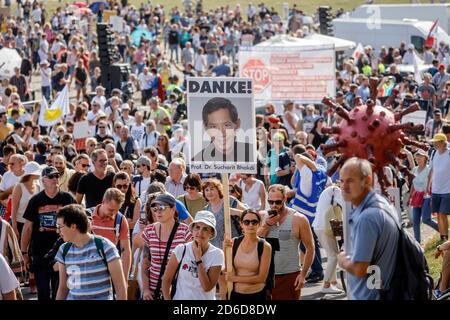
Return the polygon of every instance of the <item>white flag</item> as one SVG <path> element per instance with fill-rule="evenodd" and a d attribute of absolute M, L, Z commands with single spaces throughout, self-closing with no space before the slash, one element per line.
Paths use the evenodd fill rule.
<path fill-rule="evenodd" d="M 414 50 L 414 57 L 413 61 L 414 69 L 414 73 L 415 81 L 420 85 L 422 82 L 422 80 L 420 72 L 419 66 L 421 63 L 421 62 L 418 56 Z"/>
<path fill-rule="evenodd" d="M 58 122 L 61 118 L 69 113 L 69 92 L 68 85 L 66 85 L 63 90 L 59 93 L 57 97 L 49 108 L 45 97 L 43 97 L 40 110 L 39 125 L 46 127 L 51 126 Z"/>
<path fill-rule="evenodd" d="M 363 54 L 364 54 L 364 48 L 361 43 L 358 43 L 358 44 L 352 55 L 355 61 L 357 61 L 360 55 Z"/>

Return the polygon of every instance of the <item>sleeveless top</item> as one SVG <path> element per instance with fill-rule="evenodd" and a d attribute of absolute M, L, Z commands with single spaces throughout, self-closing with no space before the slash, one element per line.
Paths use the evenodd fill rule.
<path fill-rule="evenodd" d="M 275 274 L 280 275 L 292 273 L 300 271 L 299 254 L 299 246 L 300 242 L 299 240 L 292 231 L 292 223 L 293 217 L 296 211 L 287 207 L 288 215 L 284 222 L 278 226 L 271 227 L 270 231 L 266 238 L 279 238 L 280 250 L 275 252 L 274 264 L 275 266 Z"/>
<path fill-rule="evenodd" d="M 242 250 L 242 242 L 237 250 L 236 255 L 234 259 L 234 265 L 236 272 L 236 276 L 253 276 L 258 275 L 259 271 L 260 262 L 258 256 L 258 243 L 251 252 L 247 253 Z M 246 294 L 251 294 L 259 292 L 264 289 L 266 283 L 262 282 L 263 283 L 234 283 L 234 290 L 239 293 Z"/>
<path fill-rule="evenodd" d="M 295 129 L 297 128 L 293 128 L 289 123 L 287 120 L 286 116 L 284 116 L 288 113 L 291 114 L 294 120 L 294 123 L 296 123 L 300 120 L 299 119 L 298 115 L 291 111 L 288 111 L 284 113 L 282 117 L 283 119 L 283 123 L 287 130 L 287 133 L 290 135 L 294 135 L 296 130 Z"/>
<path fill-rule="evenodd" d="M 19 205 L 17 213 L 17 222 L 21 223 L 25 223 L 26 221 L 23 217 L 24 213 L 29 202 L 29 201 L 34 194 L 31 194 L 23 183 L 19 183 L 19 185 L 21 189 L 22 195 L 20 199 Z M 39 186 L 36 182 L 35 184 L 36 190 L 35 194 L 39 192 L 40 190 Z"/>
<path fill-rule="evenodd" d="M 261 184 L 264 186 L 264 185 L 261 181 L 257 180 L 256 180 L 254 184 L 252 185 L 248 191 L 246 191 L 246 185 L 241 180 L 240 187 L 242 190 L 242 202 L 246 204 L 250 209 L 260 210 L 262 205 L 261 202 L 260 193 L 259 195 Z"/>

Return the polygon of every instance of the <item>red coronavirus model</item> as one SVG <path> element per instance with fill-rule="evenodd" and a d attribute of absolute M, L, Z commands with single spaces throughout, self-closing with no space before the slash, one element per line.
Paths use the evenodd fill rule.
<path fill-rule="evenodd" d="M 348 111 L 341 106 L 333 102 L 328 98 L 324 98 L 322 102 L 334 110 L 343 119 L 337 127 L 327 128 L 322 129 L 323 134 L 336 134 L 336 143 L 328 145 L 321 145 L 322 150 L 325 155 L 331 152 L 336 151 L 341 154 L 337 161 L 328 171 L 328 175 L 333 175 L 335 171 L 343 165 L 345 161 L 351 157 L 357 157 L 365 159 L 372 163 L 374 173 L 376 174 L 383 193 L 387 195 L 388 182 L 382 168 L 392 163 L 410 182 L 415 176 L 401 163 L 400 159 L 405 159 L 407 155 L 402 150 L 405 145 L 415 146 L 422 149 L 427 150 L 428 146 L 426 144 L 417 142 L 410 139 L 406 136 L 405 132 L 423 130 L 423 125 L 415 126 L 414 123 L 401 123 L 399 122 L 404 115 L 411 113 L 420 109 L 419 105 L 416 102 L 400 112 L 394 112 L 390 106 L 398 92 L 394 92 L 387 100 L 383 106 L 376 105 L 372 99 L 367 100 L 365 105 L 362 104 L 360 99 L 356 99 L 354 110 Z"/>

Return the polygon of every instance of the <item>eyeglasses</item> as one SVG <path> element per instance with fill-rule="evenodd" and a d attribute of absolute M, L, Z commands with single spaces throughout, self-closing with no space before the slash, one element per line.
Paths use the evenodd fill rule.
<path fill-rule="evenodd" d="M 60 175 L 56 173 L 55 174 L 51 174 L 46 177 L 49 179 L 56 179 L 54 178 L 59 179 Z"/>
<path fill-rule="evenodd" d="M 210 231 L 212 229 L 209 227 L 201 227 L 200 225 L 196 225 L 196 223 L 193 227 L 193 231 L 198 231 L 205 232 L 205 233 Z"/>
<path fill-rule="evenodd" d="M 85 168 L 89 167 L 89 164 L 81 164 L 82 167 Z"/>
<path fill-rule="evenodd" d="M 121 190 L 124 189 L 128 189 L 129 185 L 130 184 L 125 184 L 121 185 L 119 184 L 115 186 L 116 188 Z"/>
<path fill-rule="evenodd" d="M 152 212 L 157 212 L 166 210 L 166 209 L 170 207 L 166 205 L 153 204 L 149 207 L 151 207 Z"/>
<path fill-rule="evenodd" d="M 57 223 L 56 228 L 58 230 L 59 230 L 67 226 L 63 225 L 58 225 Z"/>
<path fill-rule="evenodd" d="M 197 188 L 198 187 L 191 186 L 187 186 L 186 185 L 185 190 L 196 190 Z"/>
<path fill-rule="evenodd" d="M 271 205 L 275 204 L 276 205 L 281 205 L 283 202 L 283 200 L 268 200 L 268 203 Z"/>
<path fill-rule="evenodd" d="M 250 225 L 251 224 L 255 226 L 259 224 L 259 221 L 256 219 L 252 219 L 254 220 L 243 220 L 242 223 L 246 226 Z"/>

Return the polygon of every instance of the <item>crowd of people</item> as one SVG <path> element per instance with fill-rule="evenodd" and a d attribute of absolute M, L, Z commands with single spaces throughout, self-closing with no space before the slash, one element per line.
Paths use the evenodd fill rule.
<path fill-rule="evenodd" d="M 189 171 L 189 134 L 187 122 L 186 76 L 236 76 L 239 45 L 253 45 L 280 34 L 302 37 L 317 29 L 317 16 L 307 16 L 294 5 L 285 22 L 276 10 L 265 5 L 205 10 L 202 1 L 184 0 L 181 8 L 166 9 L 163 5 L 142 4 L 139 8 L 112 0 L 106 4 L 125 20 L 120 32 L 115 32 L 116 48 L 122 62 L 131 64 L 131 94 L 116 88 L 108 95 L 102 84 L 95 21 L 102 21 L 105 6 L 93 13 L 72 4 L 47 12 L 43 2 L 18 2 L 17 14 L 2 19 L 0 46 L 17 50 L 23 62 L 10 79 L 4 79 L 0 88 L 0 299 L 22 299 L 21 288 L 26 285 L 39 300 L 116 299 L 170 300 L 191 299 L 209 300 L 228 299 L 236 301 L 299 300 L 305 283 L 322 283 L 322 294 L 342 294 L 344 288 L 336 279 L 337 264 L 348 273 L 347 294 L 350 299 L 381 299 L 380 291 L 366 287 L 368 266 L 375 261 L 381 270 L 381 282 L 388 288 L 395 267 L 396 241 L 399 231 L 389 215 L 398 216 L 386 200 L 374 191 L 380 189 L 369 162 L 355 158 L 349 159 L 340 171 L 328 178 L 327 171 L 337 160 L 336 152 L 325 154 L 320 146 L 336 142 L 336 135 L 323 132 L 323 127 L 340 125 L 342 118 L 322 104 L 301 105 L 286 100 L 281 107 L 268 101 L 262 114 L 256 114 L 257 170 L 255 174 L 232 173 L 226 186 L 218 173 L 198 174 Z M 443 256 L 442 274 L 434 295 L 439 298 L 450 286 L 450 243 L 448 239 L 448 216 L 450 212 L 450 129 L 447 91 L 450 86 L 448 51 L 428 48 L 422 55 L 433 64 L 419 84 L 413 74 L 401 74 L 395 64 L 408 64 L 411 48 L 402 43 L 399 48 L 382 49 L 378 57 L 369 45 L 357 59 L 347 58 L 336 71 L 336 102 L 351 111 L 359 98 L 365 103 L 372 94 L 368 78 L 378 75 L 377 102 L 383 104 L 395 88 L 401 93 L 392 106 L 399 111 L 415 100 L 425 101 L 429 112 L 424 131 L 409 134 L 411 140 L 431 144 L 429 153 L 410 145 L 405 147 L 403 164 L 416 174 L 412 184 L 392 166 L 384 167 L 388 185 L 400 189 L 404 227 L 412 227 L 416 241 L 425 244 L 420 230 L 422 221 L 441 235 L 436 257 Z M 52 126 L 40 126 L 41 96 L 52 102 L 67 85 L 73 93 L 68 114 Z M 345 202 L 350 203 L 351 254 L 343 251 L 342 236 L 337 238 L 331 220 L 342 224 Z M 88 121 L 92 137 L 74 139 L 75 122 Z M 225 235 L 225 206 L 230 208 L 232 238 Z M 224 251 L 231 246 L 233 270 L 226 270 Z M 227 297 L 227 282 L 233 282 L 232 294 Z M 132 37 L 136 30 L 152 36 Z M 328 257 L 325 269 L 322 265 L 322 252 Z M 224 205 L 226 189 L 230 196 L 228 206 Z"/>

